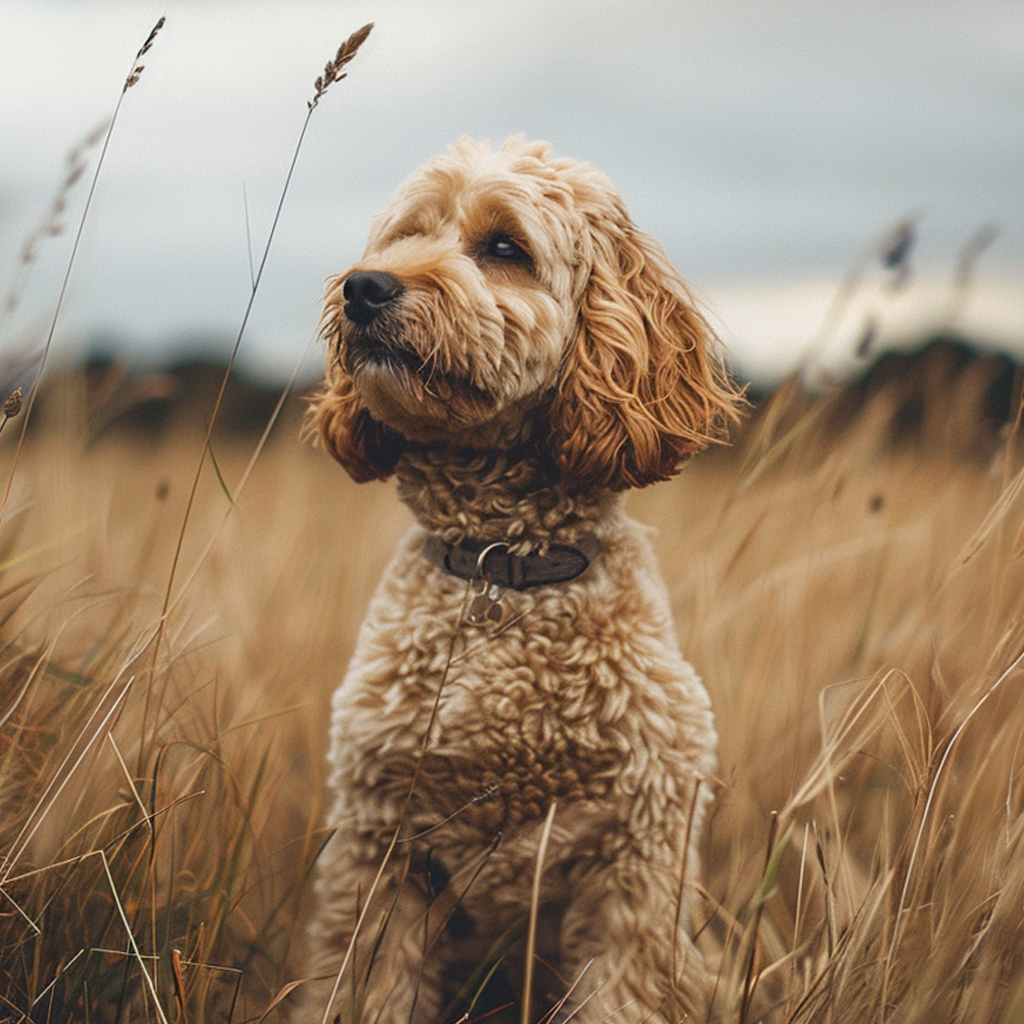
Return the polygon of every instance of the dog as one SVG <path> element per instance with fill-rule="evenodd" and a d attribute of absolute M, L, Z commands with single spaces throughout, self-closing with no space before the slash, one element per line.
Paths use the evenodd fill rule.
<path fill-rule="evenodd" d="M 297 1021 L 442 1024 L 460 976 L 494 949 L 507 950 L 508 984 L 535 1008 L 586 1023 L 705 1020 L 710 983 L 688 931 L 700 828 L 710 798 L 717 740 L 707 691 L 678 648 L 668 600 L 645 531 L 623 513 L 623 492 L 671 477 L 690 456 L 725 438 L 744 400 L 724 368 L 716 340 L 659 246 L 635 227 L 611 182 L 587 164 L 554 156 L 549 146 L 513 138 L 497 149 L 465 138 L 412 174 L 373 225 L 364 257 L 327 283 L 321 331 L 328 347 L 325 381 L 310 403 L 311 423 L 321 442 L 357 482 L 397 477 L 398 493 L 418 520 L 384 574 L 333 705 L 329 760 L 333 835 L 319 860 L 306 975 Z"/>

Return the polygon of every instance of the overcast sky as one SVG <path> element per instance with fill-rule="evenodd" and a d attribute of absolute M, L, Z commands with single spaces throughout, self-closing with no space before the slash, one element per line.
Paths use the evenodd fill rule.
<path fill-rule="evenodd" d="M 593 162 L 614 180 L 639 225 L 657 237 L 706 302 L 742 368 L 776 373 L 814 338 L 839 283 L 869 245 L 904 216 L 919 218 L 911 284 L 898 294 L 886 291 L 884 273 L 865 263 L 865 283 L 832 347 L 848 345 L 867 316 L 891 333 L 956 313 L 965 328 L 1024 349 L 1024 6 L 1017 0 L 866 0 L 841 4 L 798 0 L 223 0 L 0 0 L 0 280 L 19 294 L 19 307 L 0 327 L 0 344 L 8 353 L 29 347 L 46 330 L 88 181 L 71 193 L 66 233 L 43 243 L 29 276 L 18 253 L 59 190 L 68 152 L 112 111 L 138 48 L 160 15 L 167 18 L 115 128 L 59 328 L 59 344 L 68 352 L 106 334 L 139 362 L 165 353 L 174 339 L 235 336 L 250 293 L 250 261 L 262 251 L 317 75 L 345 36 L 371 19 L 377 27 L 344 81 L 334 85 L 312 117 L 242 350 L 248 365 L 279 374 L 298 361 L 315 329 L 322 281 L 360 254 L 370 218 L 409 171 L 462 133 L 499 141 L 517 132 L 549 140 L 558 152 Z M 978 258 L 965 303 L 954 303 L 950 285 L 961 246 L 989 224 L 999 231 Z"/>

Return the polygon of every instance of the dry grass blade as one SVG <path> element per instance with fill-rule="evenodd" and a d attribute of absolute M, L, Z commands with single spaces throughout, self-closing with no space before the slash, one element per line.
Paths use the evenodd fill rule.
<path fill-rule="evenodd" d="M 776 854 L 776 842 L 779 820 L 778 812 L 772 811 L 770 819 L 769 833 L 761 884 L 755 896 L 752 919 L 749 925 L 749 946 L 744 964 L 739 1017 L 739 1024 L 746 1024 L 749 1017 L 757 980 L 755 971 L 757 962 L 758 942 L 758 933 L 765 904 L 775 886 L 775 871 L 771 870 Z"/>
<path fill-rule="evenodd" d="M 253 472 L 287 401 L 293 395 L 296 382 L 313 342 L 312 337 L 295 364 L 263 431 L 253 449 L 235 487 L 229 494 L 229 504 L 221 520 L 221 527 L 225 526 L 236 508 L 236 504 Z M 196 559 L 188 577 L 182 585 L 179 597 L 183 597 L 215 547 L 221 534 L 221 529 L 211 531 L 205 547 Z M 173 611 L 174 603 L 167 607 L 167 612 Z"/>
<path fill-rule="evenodd" d="M 41 930 L 36 923 L 4 888 L 1 884 L 0 887 L 0 895 L 3 899 L 3 903 L 13 908 L 15 912 L 33 932 L 37 935 L 41 934 Z"/>
<path fill-rule="evenodd" d="M 261 1015 L 257 1018 L 254 1024 L 263 1024 L 267 1017 L 284 1002 L 290 994 L 298 989 L 310 979 L 294 980 L 284 985 L 275 995 Z"/>
<path fill-rule="evenodd" d="M 557 801 L 553 801 L 548 810 L 538 846 L 532 888 L 529 920 L 526 941 L 522 1003 L 521 1024 L 530 1024 L 531 1003 L 538 916 L 540 907 L 540 889 L 545 857 L 557 807 Z"/>
<path fill-rule="evenodd" d="M 890 947 L 887 955 L 883 989 L 881 995 L 881 1006 L 885 1006 L 889 982 L 898 948 L 904 935 L 908 897 L 914 872 L 918 865 L 918 860 L 933 804 L 943 779 L 946 766 L 963 734 L 971 722 L 993 697 L 1002 685 L 1019 667 L 1024 660 L 1024 650 L 1013 660 L 985 692 L 961 722 L 946 745 L 934 774 L 921 814 L 920 824 L 916 832 L 899 899 Z"/>
<path fill-rule="evenodd" d="M 167 1018 L 161 1005 L 154 981 L 146 967 L 120 897 L 105 853 L 101 850 L 99 854 L 117 911 L 127 936 L 134 957 L 141 971 L 154 1007 L 162 1024 L 168 1024 Z"/>
<path fill-rule="evenodd" d="M 311 111 L 316 106 L 331 84 L 346 77 L 342 69 L 355 57 L 359 49 L 366 40 L 373 28 L 373 22 L 365 25 L 350 35 L 339 48 L 333 60 L 328 62 L 322 75 L 317 78 L 314 84 L 314 97 L 308 102 L 308 106 Z"/>
<path fill-rule="evenodd" d="M 134 679 L 130 677 L 114 698 L 96 727 L 92 728 L 95 719 L 103 709 L 108 697 L 121 680 L 117 679 L 112 681 L 90 717 L 83 726 L 81 735 L 62 760 L 59 769 L 37 805 L 33 809 L 22 829 L 18 834 L 11 849 L 0 863 L 0 884 L 6 883 L 35 834 L 42 826 L 47 816 L 53 809 L 59 796 L 72 781 L 77 771 L 96 741 L 106 730 L 130 690 Z"/>
<path fill-rule="evenodd" d="M 36 998 L 33 1004 L 33 1009 L 43 1003 L 60 981 L 64 972 L 72 968 L 79 959 L 88 952 L 84 949 L 80 949 L 64 964 L 55 976 L 53 980 Z"/>

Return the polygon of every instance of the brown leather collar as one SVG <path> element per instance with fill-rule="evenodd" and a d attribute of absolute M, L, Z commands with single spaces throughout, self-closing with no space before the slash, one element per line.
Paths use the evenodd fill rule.
<path fill-rule="evenodd" d="M 597 545 L 590 537 L 582 542 L 590 551 L 589 555 L 578 546 L 551 543 L 543 555 L 535 552 L 524 555 L 511 554 L 506 543 L 492 543 L 468 539 L 457 545 L 450 545 L 432 534 L 425 540 L 424 551 L 426 557 L 445 572 L 466 580 L 480 579 L 504 588 L 520 591 L 539 586 L 570 581 L 582 575 L 590 564 Z"/>

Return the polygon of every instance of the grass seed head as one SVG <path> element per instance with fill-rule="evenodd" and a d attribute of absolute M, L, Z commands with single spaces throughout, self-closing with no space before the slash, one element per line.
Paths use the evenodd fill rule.
<path fill-rule="evenodd" d="M 10 419 L 16 417 L 21 411 L 23 404 L 23 393 L 21 387 L 17 387 L 10 393 L 3 406 L 3 410 L 5 419 Z"/>
<path fill-rule="evenodd" d="M 314 86 L 315 90 L 313 98 L 308 104 L 310 111 L 314 108 L 331 84 L 347 76 L 341 71 L 354 57 L 369 35 L 373 27 L 373 23 L 369 23 L 350 35 L 339 48 L 335 56 L 325 67 L 324 73 L 316 79 Z"/>
<path fill-rule="evenodd" d="M 126 91 L 138 82 L 145 67 L 140 61 L 145 54 L 150 50 L 157 35 L 165 23 L 165 18 L 161 17 L 157 22 L 144 43 L 137 53 L 133 67 L 122 90 Z"/>

